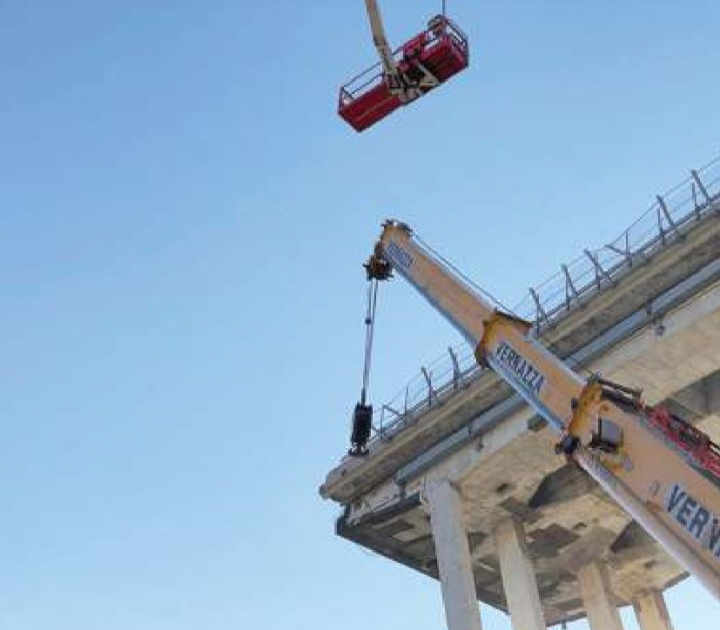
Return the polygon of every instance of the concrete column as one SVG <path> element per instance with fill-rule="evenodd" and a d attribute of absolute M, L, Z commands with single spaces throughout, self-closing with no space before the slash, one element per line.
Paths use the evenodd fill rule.
<path fill-rule="evenodd" d="M 604 565 L 599 562 L 593 562 L 580 569 L 577 574 L 579 584 L 589 624 L 592 630 L 624 630 L 618 610 L 613 601 L 613 597 L 609 587 L 609 579 Z"/>
<path fill-rule="evenodd" d="M 514 519 L 510 518 L 499 525 L 493 533 L 497 553 L 499 558 L 503 585 L 512 625 L 515 630 L 545 630 L 546 626 L 543 615 L 539 593 L 533 567 L 527 551 L 525 535 L 522 525 Z"/>
<path fill-rule="evenodd" d="M 458 491 L 447 481 L 429 483 L 425 491 L 431 518 L 431 526 L 435 547 L 448 630 L 482 630 L 469 548 L 464 520 L 462 499 Z"/>
<path fill-rule="evenodd" d="M 633 600 L 633 605 L 640 629 L 643 630 L 673 630 L 673 628 L 663 595 L 661 591 L 655 590 Z"/>

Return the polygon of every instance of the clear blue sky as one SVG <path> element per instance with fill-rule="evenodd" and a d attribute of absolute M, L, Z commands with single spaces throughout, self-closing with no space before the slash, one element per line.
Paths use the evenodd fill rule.
<path fill-rule="evenodd" d="M 586 246 L 602 244 L 624 228 L 660 192 L 718 154 L 720 132 L 717 40 L 720 6 L 717 0 L 606 2 L 455 0 L 449 7 L 473 40 L 473 68 L 448 86 L 359 137 L 335 116 L 336 87 L 374 58 L 360 0 L 315 2 L 6 0 L 0 4 L 0 412 L 0 630 L 212 630 L 296 628 L 302 630 L 435 630 L 444 626 L 438 584 L 333 537 L 336 507 L 317 498 L 317 485 L 346 448 L 349 412 L 357 395 L 362 345 L 363 280 L 360 268 L 386 215 L 404 218 L 478 280 L 510 303 Z M 445 322 L 398 282 L 381 298 L 374 391 L 379 399 L 391 393 L 456 338 Z M 668 594 L 677 629 L 716 630 L 720 608 L 691 581 Z M 395 42 L 416 32 L 440 2 L 384 0 L 389 33 Z M 503 615 L 483 610 L 486 630 L 510 628 Z"/>

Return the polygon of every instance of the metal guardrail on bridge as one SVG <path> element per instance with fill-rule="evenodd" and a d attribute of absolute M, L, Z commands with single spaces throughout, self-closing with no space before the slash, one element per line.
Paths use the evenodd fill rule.
<path fill-rule="evenodd" d="M 585 249 L 583 254 L 568 264 L 563 264 L 559 272 L 539 285 L 529 289 L 529 294 L 514 308 L 514 313 L 533 323 L 538 334 L 553 326 L 570 312 L 578 308 L 607 286 L 615 286 L 619 275 L 629 268 L 641 263 L 662 248 L 678 239 L 697 221 L 714 212 L 720 214 L 720 157 L 700 169 L 691 171 L 688 178 L 664 194 L 658 196 L 650 208 L 612 242 L 594 250 Z M 479 377 L 481 370 L 467 344 L 459 344 L 429 364 L 386 404 L 382 405 L 372 441 L 390 439 L 406 427 L 416 423 L 424 413 Z"/>

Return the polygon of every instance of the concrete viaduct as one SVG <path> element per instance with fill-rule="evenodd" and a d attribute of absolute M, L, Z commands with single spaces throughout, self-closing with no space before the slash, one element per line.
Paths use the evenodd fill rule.
<path fill-rule="evenodd" d="M 509 612 L 514 630 L 537 630 L 586 616 L 593 630 L 622 630 L 618 606 L 633 605 L 642 630 L 668 630 L 673 627 L 661 593 L 686 576 L 676 563 L 583 472 L 554 453 L 554 434 L 495 374 L 472 365 L 468 354 L 451 353 L 447 375 L 442 381 L 423 371 L 426 394 L 384 407 L 382 427 L 378 425 L 368 458 L 345 458 L 329 473 L 319 493 L 345 507 L 336 524 L 337 534 L 440 581 L 449 630 L 481 630 L 478 601 Z M 660 403 L 720 440 L 720 159 L 701 170 L 658 200 L 644 216 L 611 245 L 585 253 L 540 290 L 531 291 L 528 305 L 538 334 L 571 365 L 641 389 L 649 403 Z"/>

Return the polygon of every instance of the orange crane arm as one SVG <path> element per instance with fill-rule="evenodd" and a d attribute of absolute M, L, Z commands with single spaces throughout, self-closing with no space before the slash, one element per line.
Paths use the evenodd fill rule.
<path fill-rule="evenodd" d="M 388 278 L 390 268 L 408 281 L 439 311 L 445 316 L 474 348 L 478 362 L 497 371 L 559 435 L 558 450 L 582 467 L 594 479 L 687 570 L 700 580 L 716 598 L 720 599 L 720 449 L 697 429 L 664 411 L 647 406 L 633 390 L 603 380 L 596 375 L 586 379 L 575 373 L 536 339 L 529 323 L 496 308 L 436 255 L 416 239 L 407 225 L 388 220 L 367 266 L 369 275 L 382 279 Z"/>

